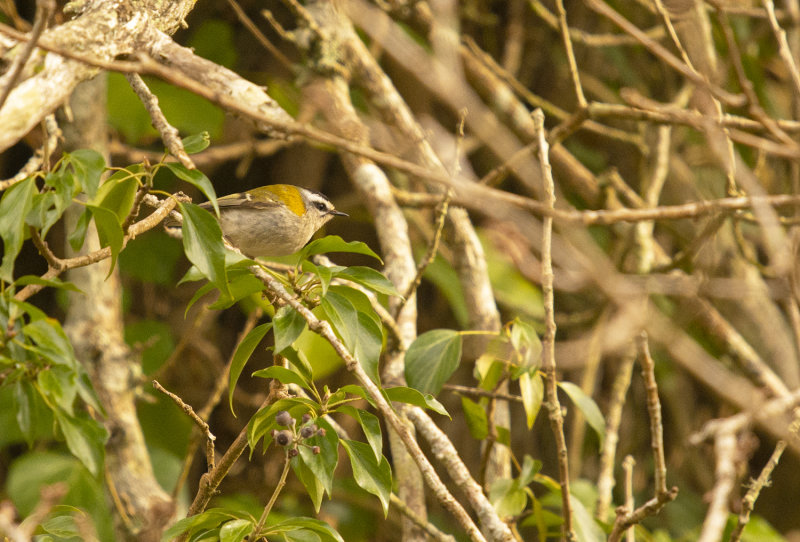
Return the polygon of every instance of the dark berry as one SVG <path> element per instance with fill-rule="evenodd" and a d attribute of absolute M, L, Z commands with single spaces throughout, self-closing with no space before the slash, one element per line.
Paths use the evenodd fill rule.
<path fill-rule="evenodd" d="M 287 446 L 291 442 L 292 438 L 290 431 L 283 430 L 278 432 L 278 434 L 274 436 L 274 440 L 277 445 L 282 446 Z"/>

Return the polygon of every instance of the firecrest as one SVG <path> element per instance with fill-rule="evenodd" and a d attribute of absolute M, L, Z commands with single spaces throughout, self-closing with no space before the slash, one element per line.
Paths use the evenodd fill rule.
<path fill-rule="evenodd" d="M 298 251 L 306 244 L 314 233 L 335 216 L 348 216 L 347 214 L 336 210 L 333 205 L 323 194 L 300 187 L 286 184 L 277 184 L 259 187 L 242 193 L 234 193 L 217 199 L 220 213 L 219 221 L 224 237 L 234 246 L 251 258 L 284 256 Z M 207 202 L 200 205 L 204 209 L 213 210 L 211 203 Z M 176 223 L 167 227 L 177 227 Z"/>

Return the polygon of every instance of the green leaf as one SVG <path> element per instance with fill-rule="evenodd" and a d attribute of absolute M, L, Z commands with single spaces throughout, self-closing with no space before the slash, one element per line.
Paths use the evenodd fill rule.
<path fill-rule="evenodd" d="M 40 526 L 45 532 L 58 538 L 68 538 L 79 537 L 81 533 L 78 529 L 76 524 L 75 519 L 72 515 L 60 515 L 46 519 Z"/>
<path fill-rule="evenodd" d="M 489 499 L 500 517 L 505 518 L 517 516 L 523 512 L 527 504 L 528 495 L 524 489 L 519 486 L 517 480 L 504 478 L 495 480 L 491 485 L 489 493 Z"/>
<path fill-rule="evenodd" d="M 271 322 L 260 325 L 254 328 L 242 339 L 235 352 L 232 361 L 229 373 L 229 405 L 232 413 L 235 415 L 233 407 L 233 396 L 237 381 L 245 365 L 255 349 L 272 326 Z"/>
<path fill-rule="evenodd" d="M 210 144 L 210 136 L 207 130 L 199 133 L 188 136 L 182 139 L 183 147 L 187 154 L 194 154 L 204 151 Z"/>
<path fill-rule="evenodd" d="M 472 400 L 465 396 L 461 396 L 461 403 L 467 425 L 472 437 L 477 440 L 482 440 L 488 436 L 488 418 L 484 406 Z"/>
<path fill-rule="evenodd" d="M 568 395 L 572 401 L 585 417 L 587 422 L 597 434 L 601 449 L 605 438 L 605 422 L 602 414 L 599 408 L 593 399 L 585 393 L 580 387 L 570 382 L 562 381 L 557 384 Z"/>
<path fill-rule="evenodd" d="M 359 241 L 345 242 L 340 236 L 327 236 L 320 239 L 314 240 L 304 247 L 299 253 L 301 259 L 305 259 L 313 255 L 334 252 L 340 252 L 360 254 L 370 256 L 382 262 L 381 258 L 364 243 Z"/>
<path fill-rule="evenodd" d="M 381 325 L 370 304 L 368 299 L 363 293 L 348 287 L 338 286 L 332 286 L 325 297 L 321 301 L 321 306 L 334 329 L 348 349 L 375 383 L 379 383 L 378 365 L 383 342 L 383 334 Z"/>
<path fill-rule="evenodd" d="M 34 321 L 22 328 L 22 332 L 26 337 L 35 342 L 40 353 L 45 356 L 53 363 L 59 365 L 66 365 L 75 371 L 79 371 L 79 364 L 75 357 L 72 346 L 58 321 L 50 318 Z"/>
<path fill-rule="evenodd" d="M 536 475 L 541 469 L 543 465 L 542 461 L 533 459 L 529 454 L 525 454 L 518 478 L 520 485 L 524 487 L 532 483 Z"/>
<path fill-rule="evenodd" d="M 78 417 L 70 416 L 56 408 L 53 412 L 71 453 L 80 460 L 93 476 L 97 476 L 102 470 L 104 459 L 104 445 L 108 435 L 104 428 L 97 422 L 87 417 Z"/>
<path fill-rule="evenodd" d="M 334 272 L 344 268 L 340 266 L 329 267 L 325 266 L 318 266 L 309 260 L 302 260 L 301 267 L 304 273 L 316 275 L 319 280 L 322 296 L 326 295 Z"/>
<path fill-rule="evenodd" d="M 381 502 L 385 517 L 388 513 L 389 501 L 392 483 L 391 470 L 387 460 L 382 455 L 380 462 L 376 461 L 374 454 L 369 445 L 354 440 L 341 439 L 340 441 L 349 457 L 354 478 L 357 484 L 368 492 L 378 497 Z"/>
<path fill-rule="evenodd" d="M 253 522 L 247 519 L 234 519 L 223 524 L 221 528 L 220 527 L 219 538 L 220 542 L 242 542 L 247 536 L 251 534 L 254 527 Z"/>
<path fill-rule="evenodd" d="M 228 285 L 225 264 L 225 250 L 222 238 L 222 234 L 219 224 L 215 218 L 205 210 L 195 205 L 186 203 L 179 203 L 183 220 L 182 230 L 184 250 L 188 258 L 220 291 L 223 296 L 232 297 Z"/>
<path fill-rule="evenodd" d="M 510 333 L 510 341 L 517 354 L 517 362 L 520 367 L 526 369 L 538 369 L 541 363 L 542 344 L 538 335 L 532 325 L 520 319 L 515 319 L 511 326 Z"/>
<path fill-rule="evenodd" d="M 319 481 L 328 494 L 332 495 L 334 473 L 338 463 L 338 446 L 339 438 L 335 430 L 325 418 L 317 418 L 314 422 L 321 428 L 325 428 L 325 436 L 317 435 L 305 441 L 311 446 L 316 445 L 320 447 L 320 454 L 313 454 L 311 449 L 305 446 L 299 447 L 300 457 L 302 457 L 305 464 Z"/>
<path fill-rule="evenodd" d="M 358 421 L 361 426 L 369 445 L 374 452 L 376 461 L 380 461 L 382 454 L 382 435 L 379 421 L 377 417 L 370 413 L 361 409 L 358 409 L 348 405 L 343 405 L 336 409 L 337 411 L 348 415 Z"/>
<path fill-rule="evenodd" d="M 75 372 L 72 371 L 63 366 L 54 365 L 39 372 L 37 376 L 37 384 L 42 395 L 57 405 L 70 416 L 73 416 L 73 406 L 77 391 L 77 380 Z"/>
<path fill-rule="evenodd" d="M 319 520 L 302 517 L 295 517 L 271 526 L 265 530 L 265 534 L 276 533 L 284 533 L 293 542 L 304 542 L 308 540 L 320 540 L 320 542 L 344 542 L 341 536 L 327 524 Z M 298 534 L 313 533 L 320 536 L 318 538 L 310 539 L 306 536 L 298 539 L 289 535 L 296 533 Z"/>
<path fill-rule="evenodd" d="M 216 193 L 212 184 L 205 174 L 198 170 L 189 170 L 182 164 L 175 162 L 168 162 L 163 164 L 177 177 L 193 185 L 201 191 L 211 203 L 216 214 L 219 215 L 219 210 Z"/>
<path fill-rule="evenodd" d="M 94 198 L 100 184 L 100 179 L 106 165 L 103 155 L 96 151 L 89 149 L 82 149 L 71 152 L 66 156 L 75 173 L 76 178 L 89 198 Z"/>
<path fill-rule="evenodd" d="M 388 401 L 395 401 L 409 404 L 423 408 L 432 410 L 449 418 L 451 417 L 443 405 L 431 394 L 424 394 L 418 390 L 413 388 L 402 386 L 383 389 Z"/>
<path fill-rule="evenodd" d="M 244 514 L 238 514 L 231 510 L 225 509 L 209 509 L 199 514 L 181 519 L 164 532 L 161 537 L 162 542 L 167 542 L 172 540 L 182 534 L 186 533 L 190 535 L 204 531 L 214 529 L 231 520 L 240 519 L 248 519 L 243 517 L 236 517 Z"/>
<path fill-rule="evenodd" d="M 69 235 L 68 238 L 69 244 L 73 251 L 78 252 L 82 247 L 85 241 L 85 238 L 92 215 L 90 210 L 86 209 L 80 216 L 76 223 L 75 228 Z"/>
<path fill-rule="evenodd" d="M 256 371 L 251 375 L 254 377 L 276 379 L 284 384 L 295 384 L 307 390 L 311 390 L 311 385 L 302 375 L 297 372 L 287 368 L 279 366 L 273 366 Z"/>
<path fill-rule="evenodd" d="M 35 392 L 33 386 L 26 380 L 19 380 L 14 383 L 14 399 L 16 419 L 20 430 L 30 448 L 33 444 L 34 430 L 36 426 L 36 421 Z"/>
<path fill-rule="evenodd" d="M 306 463 L 302 455 L 299 455 L 291 459 L 291 465 L 294 472 L 305 488 L 315 508 L 315 512 L 319 513 L 325 489 L 321 481 L 313 472 Z M 301 452 L 306 448 L 302 446 L 298 448 Z"/>
<path fill-rule="evenodd" d="M 124 233 L 117 216 L 113 211 L 105 208 L 87 204 L 87 209 L 91 210 L 96 226 L 101 246 L 105 247 L 108 246 L 111 250 L 111 264 L 109 267 L 109 277 L 114 268 L 118 255 L 123 248 L 124 238 Z"/>
<path fill-rule="evenodd" d="M 289 305 L 285 305 L 278 310 L 273 319 L 274 326 L 275 348 L 275 352 L 279 354 L 292 345 L 293 342 L 299 337 L 306 325 L 306 319 Z"/>
<path fill-rule="evenodd" d="M 33 178 L 29 178 L 6 190 L 0 202 L 0 237 L 3 241 L 4 247 L 4 253 L 0 270 L 0 279 L 9 283 L 13 281 L 14 262 L 21 249 L 26 233 L 25 219 L 31 209 L 36 186 Z"/>
<path fill-rule="evenodd" d="M 91 208 L 98 207 L 111 211 L 115 216 L 119 225 L 123 224 L 132 210 L 135 200 L 136 193 L 139 187 L 139 183 L 137 178 L 139 174 L 131 169 L 124 169 L 114 174 L 104 183 L 101 186 L 94 197 L 88 203 Z"/>
<path fill-rule="evenodd" d="M 461 355 L 462 343 L 461 335 L 457 331 L 445 329 L 436 329 L 420 335 L 408 348 L 405 358 L 405 375 L 408 385 L 425 393 L 438 394 L 444 384 L 458 367 Z"/>
<path fill-rule="evenodd" d="M 84 293 L 76 286 L 70 282 L 65 282 L 57 278 L 45 279 L 41 277 L 33 275 L 26 275 L 17 279 L 14 284 L 18 286 L 24 286 L 33 284 L 56 288 L 75 292 Z"/>
<path fill-rule="evenodd" d="M 376 292 L 394 296 L 401 296 L 389 279 L 377 270 L 368 267 L 358 266 L 353 266 L 334 273 L 335 277 L 352 281 Z"/>
<path fill-rule="evenodd" d="M 519 380 L 520 391 L 526 416 L 527 425 L 529 429 L 532 427 L 542 405 L 544 394 L 544 388 L 541 375 L 537 372 L 533 374 L 529 372 L 525 372 L 520 375 Z"/>
<path fill-rule="evenodd" d="M 578 540 L 589 542 L 603 542 L 607 540 L 605 532 L 579 499 L 570 494 L 570 502 L 573 512 L 573 519 L 575 531 Z"/>

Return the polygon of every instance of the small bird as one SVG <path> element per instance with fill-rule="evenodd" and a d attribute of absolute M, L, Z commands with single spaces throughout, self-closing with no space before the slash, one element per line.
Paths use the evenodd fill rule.
<path fill-rule="evenodd" d="M 295 253 L 305 245 L 315 232 L 335 216 L 349 216 L 345 213 L 336 210 L 328 198 L 321 193 L 288 184 L 277 184 L 259 187 L 242 193 L 234 193 L 217 199 L 220 213 L 219 221 L 223 235 L 230 243 L 250 258 L 283 256 Z M 211 202 L 205 202 L 199 206 L 213 212 Z M 178 226 L 167 224 L 167 228 Z"/>

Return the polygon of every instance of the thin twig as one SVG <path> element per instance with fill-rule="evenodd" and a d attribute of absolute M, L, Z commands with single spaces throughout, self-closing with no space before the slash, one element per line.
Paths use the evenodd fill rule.
<path fill-rule="evenodd" d="M 285 454 L 283 467 L 281 475 L 263 512 L 253 532 L 253 540 L 258 540 L 261 536 L 261 532 L 264 527 L 269 514 L 280 493 L 285 485 L 291 462 L 287 449 Z"/>
<path fill-rule="evenodd" d="M 425 256 L 418 265 L 416 274 L 414 280 L 409 284 L 400 301 L 394 311 L 394 319 L 399 315 L 408 299 L 412 296 L 418 287 L 422 280 L 423 275 L 428 266 L 433 262 L 438 252 L 440 242 L 448 211 L 450 201 L 452 197 L 452 191 L 448 191 L 441 200 L 437 212 L 437 217 L 434 234 Z"/>
<path fill-rule="evenodd" d="M 557 381 L 555 359 L 555 344 L 556 326 L 554 316 L 554 277 L 552 263 L 552 231 L 553 221 L 552 217 L 544 217 L 542 228 L 542 262 L 542 290 L 545 320 L 545 332 L 543 340 L 542 366 L 545 376 L 546 405 L 548 410 L 551 428 L 555 438 L 558 455 L 559 477 L 561 488 L 563 524 L 562 529 L 563 539 L 577 540 L 572 523 L 572 507 L 570 499 L 570 490 L 568 456 L 563 427 L 563 418 L 557 392 Z M 550 208 L 554 208 L 555 198 L 555 186 L 549 161 L 549 146 L 545 137 L 544 122 L 544 115 L 540 108 L 532 113 L 538 134 L 538 155 L 544 183 L 545 204 Z"/>
<path fill-rule="evenodd" d="M 620 427 L 625 399 L 630 384 L 635 357 L 635 353 L 631 352 L 623 357 L 615 376 L 606 417 L 606 436 L 602 445 L 600 461 L 600 471 L 597 484 L 598 492 L 598 498 L 595 517 L 601 521 L 607 521 L 607 516 L 612 499 L 612 491 L 615 484 L 614 473 L 615 459 Z"/>
<path fill-rule="evenodd" d="M 742 499 L 742 507 L 738 517 L 737 524 L 730 535 L 729 542 L 739 542 L 745 527 L 749 521 L 751 513 L 762 489 L 770 484 L 770 477 L 787 445 L 786 441 L 779 440 L 770 458 L 767 463 L 763 468 L 757 479 L 753 481 L 745 496 Z"/>
<path fill-rule="evenodd" d="M 163 142 L 171 154 L 183 165 L 188 169 L 193 170 L 197 168 L 185 150 L 178 130 L 168 122 L 159 105 L 158 98 L 150 90 L 139 74 L 135 73 L 127 73 L 125 76 L 128 82 L 141 101 L 151 118 L 153 127 L 160 133 Z"/>
<path fill-rule="evenodd" d="M 663 428 L 661 414 L 661 407 L 655 375 L 655 364 L 649 350 L 648 340 L 646 332 L 642 332 L 637 338 L 636 342 L 647 398 L 647 405 L 650 424 L 651 442 L 654 458 L 654 465 L 655 488 L 656 494 L 667 492 L 666 479 L 666 465 L 663 441 Z"/>
<path fill-rule="evenodd" d="M 572 81 L 579 109 L 584 110 L 588 104 L 582 88 L 576 59 L 575 57 L 568 25 L 566 12 L 563 0 L 556 0 L 556 10 L 558 14 L 559 28 L 563 40 L 568 62 L 570 74 Z"/>
<path fill-rule="evenodd" d="M 179 406 L 200 429 L 206 437 L 208 445 L 207 450 L 207 459 L 209 470 L 213 469 L 215 461 L 214 456 L 214 448 L 213 443 L 217 438 L 211 433 L 209 425 L 201 418 L 197 414 L 191 406 L 187 404 L 177 395 L 165 389 L 156 379 L 151 382 L 156 389 L 168 397 Z"/>

